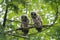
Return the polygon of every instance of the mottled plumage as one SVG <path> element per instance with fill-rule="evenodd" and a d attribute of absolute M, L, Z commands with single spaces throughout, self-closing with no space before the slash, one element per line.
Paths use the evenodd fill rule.
<path fill-rule="evenodd" d="M 21 27 L 23 28 L 22 31 L 24 34 L 24 36 L 28 34 L 29 30 L 28 28 L 29 26 L 29 20 L 26 15 L 22 15 L 21 18 Z"/>
<path fill-rule="evenodd" d="M 31 12 L 31 16 L 34 23 L 34 25 L 38 31 L 39 33 L 42 29 L 42 21 L 40 16 L 38 16 L 36 12 Z"/>

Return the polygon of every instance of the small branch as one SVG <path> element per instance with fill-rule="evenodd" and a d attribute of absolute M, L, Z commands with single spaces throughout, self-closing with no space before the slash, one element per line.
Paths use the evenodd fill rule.
<path fill-rule="evenodd" d="M 15 34 L 7 34 L 15 37 L 19 37 L 27 39 L 30 38 L 28 36 L 24 36 Z"/>
<path fill-rule="evenodd" d="M 22 23 L 19 21 L 13 20 L 6 19 L 6 20 L 11 22 L 15 22 Z"/>
<path fill-rule="evenodd" d="M 51 27 L 48 27 L 46 28 L 40 32 L 39 32 L 28 34 L 28 36 L 35 35 L 44 31 L 50 28 Z"/>
<path fill-rule="evenodd" d="M 5 27 L 7 15 L 8 10 L 8 6 L 6 6 L 6 9 L 4 17 L 3 26 L 4 27 Z"/>
<path fill-rule="evenodd" d="M 58 13 L 59 15 L 58 8 L 58 3 L 56 1 L 56 11 L 55 18 L 53 22 L 54 23 L 50 25 L 50 26 L 54 25 L 56 21 L 58 18 Z"/>

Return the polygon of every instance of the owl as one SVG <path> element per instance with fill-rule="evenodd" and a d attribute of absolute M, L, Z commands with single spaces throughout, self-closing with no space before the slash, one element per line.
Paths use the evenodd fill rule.
<path fill-rule="evenodd" d="M 27 35 L 29 31 L 28 26 L 29 28 L 29 20 L 27 16 L 26 15 L 22 15 L 21 18 L 21 23 L 22 31 L 24 34 L 25 37 Z"/>
<path fill-rule="evenodd" d="M 31 12 L 31 16 L 34 23 L 34 25 L 37 31 L 40 32 L 41 32 L 42 28 L 42 20 L 40 16 L 36 14 L 38 13 L 35 12 Z"/>

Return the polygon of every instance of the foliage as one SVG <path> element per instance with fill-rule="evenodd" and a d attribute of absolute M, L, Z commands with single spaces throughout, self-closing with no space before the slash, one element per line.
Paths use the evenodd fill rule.
<path fill-rule="evenodd" d="M 59 40 L 60 38 L 60 28 L 59 30 L 60 26 L 60 11 L 59 13 L 60 9 L 60 1 L 59 3 L 60 0 L 0 0 L 0 40 L 26 40 L 24 39 L 29 40 Z M 30 14 L 33 10 L 34 11 L 38 12 L 38 13 L 42 18 L 43 23 L 43 27 L 42 32 L 36 32 L 38 31 L 34 28 L 33 27 L 29 29 L 29 32 L 27 36 L 23 36 L 22 34 L 23 34 L 21 30 L 17 30 L 16 32 L 16 29 L 20 27 L 21 22 L 20 17 L 23 15 L 27 15 L 30 21 L 31 26 L 33 26 L 33 24 Z"/>

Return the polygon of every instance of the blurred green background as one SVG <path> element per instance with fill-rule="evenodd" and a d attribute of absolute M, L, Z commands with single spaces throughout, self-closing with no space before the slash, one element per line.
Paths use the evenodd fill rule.
<path fill-rule="evenodd" d="M 60 40 L 60 0 L 0 0 L 0 40 Z M 16 31 L 16 29 L 20 27 L 21 24 L 20 22 L 21 22 L 21 18 L 20 18 L 22 15 L 27 15 L 29 19 L 30 22 L 30 24 L 33 24 L 32 19 L 31 19 L 31 16 L 30 14 L 32 11 L 38 12 L 38 13 L 41 16 L 44 27 L 43 27 L 42 32 L 38 33 L 37 30 L 34 28 L 29 29 L 29 32 L 27 36 L 23 36 L 22 34 L 24 33 L 21 30 Z M 51 24 L 53 24 L 52 26 Z M 51 26 L 50 25 L 51 25 Z"/>

